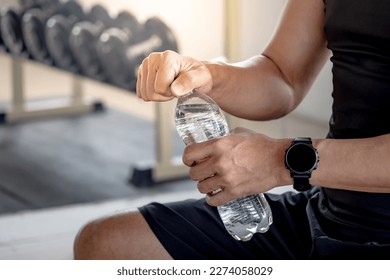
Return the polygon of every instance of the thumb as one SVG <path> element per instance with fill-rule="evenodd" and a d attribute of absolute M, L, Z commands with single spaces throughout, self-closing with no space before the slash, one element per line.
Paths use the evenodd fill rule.
<path fill-rule="evenodd" d="M 184 95 L 192 90 L 191 87 L 186 86 L 183 82 L 177 80 L 173 80 L 175 81 L 171 84 L 171 91 L 176 97 L 180 97 L 180 96 Z"/>
<path fill-rule="evenodd" d="M 191 70 L 180 73 L 172 83 L 170 87 L 173 94 L 178 97 L 186 94 L 194 89 L 201 93 L 205 93 L 210 91 L 212 87 L 212 77 L 209 71 L 206 66 L 201 66 Z"/>

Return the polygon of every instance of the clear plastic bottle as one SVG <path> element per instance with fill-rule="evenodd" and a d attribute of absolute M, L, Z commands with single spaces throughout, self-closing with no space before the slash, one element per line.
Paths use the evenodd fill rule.
<path fill-rule="evenodd" d="M 177 130 L 186 145 L 193 143 L 200 143 L 212 139 L 222 137 L 229 134 L 229 128 L 222 112 L 219 107 L 211 98 L 206 95 L 195 92 L 191 92 L 178 98 L 175 115 L 175 121 Z M 246 241 L 250 240 L 255 232 L 266 232 L 269 228 L 273 221 L 271 210 L 267 201 L 262 193 L 231 201 L 222 206 L 218 206 L 218 211 L 227 231 L 237 240 Z"/>

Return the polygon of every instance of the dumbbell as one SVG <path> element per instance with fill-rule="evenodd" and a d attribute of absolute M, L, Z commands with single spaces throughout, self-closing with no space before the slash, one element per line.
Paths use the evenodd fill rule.
<path fill-rule="evenodd" d="M 77 66 L 74 58 L 69 46 L 69 36 L 72 29 L 75 24 L 83 20 L 87 17 L 82 6 L 75 1 L 68 1 L 64 3 L 66 12 L 61 14 L 56 14 L 50 17 L 47 21 L 44 30 L 45 43 L 47 48 L 47 50 L 54 65 L 59 68 L 75 73 L 79 73 L 80 72 Z"/>
<path fill-rule="evenodd" d="M 97 62 L 97 56 L 95 48 L 96 40 L 107 25 L 111 25 L 112 19 L 107 10 L 103 6 L 96 4 L 91 8 L 87 19 L 74 25 L 69 35 L 69 47 L 75 62 L 81 74 L 99 81 L 104 81 L 104 75 L 102 74 L 102 70 L 100 66 Z"/>
<path fill-rule="evenodd" d="M 25 51 L 25 47 L 21 25 L 21 19 L 25 11 L 30 8 L 35 7 L 42 7 L 46 3 L 53 2 L 50 0 L 20 0 L 19 3 L 19 7 L 13 6 L 5 6 L 1 7 L 0 12 L 0 31 L 2 43 L 4 48 L 13 54 L 18 55 L 24 56 L 28 56 Z"/>
<path fill-rule="evenodd" d="M 168 50 L 178 51 L 178 47 L 176 39 L 172 31 L 162 20 L 157 17 L 151 17 L 143 24 L 142 31 L 142 35 L 138 35 L 137 43 L 133 43 L 124 33 L 103 33 L 100 38 L 97 47 L 100 62 L 104 67 L 104 71 L 109 78 L 109 82 L 117 86 L 130 90 L 135 91 L 136 80 L 138 68 L 144 58 L 146 58 L 150 53 Z"/>
<path fill-rule="evenodd" d="M 122 36 L 125 41 L 131 44 L 133 44 L 140 40 L 142 35 L 142 26 L 134 15 L 127 11 L 122 11 L 118 13 L 115 19 L 115 23 L 113 27 L 108 28 L 103 31 L 99 39 L 105 38 L 105 40 L 109 39 L 111 35 L 112 36 Z"/>
<path fill-rule="evenodd" d="M 108 83 L 112 84 L 116 86 L 128 89 L 128 86 L 118 74 L 118 71 L 112 71 L 113 65 L 114 63 L 118 69 L 124 62 L 119 51 L 118 50 L 123 48 L 126 45 L 132 45 L 141 40 L 142 32 L 142 26 L 134 16 L 126 11 L 122 11 L 117 16 L 117 20 L 120 24 L 121 28 L 117 27 L 109 28 L 102 32 L 97 45 L 97 49 L 99 61 L 102 66 L 104 72 Z"/>
<path fill-rule="evenodd" d="M 103 28 L 105 26 L 110 26 L 112 23 L 112 18 L 106 8 L 105 9 L 102 5 L 96 4 L 92 6 L 89 11 L 88 20 L 89 21 L 95 24 L 101 24 Z"/>
<path fill-rule="evenodd" d="M 25 45 L 23 39 L 21 27 L 20 17 L 23 12 L 14 7 L 8 6 L 3 6 L 0 11 L 0 22 L 1 34 L 4 46 L 11 53 L 17 55 L 25 56 Z"/>
<path fill-rule="evenodd" d="M 107 80 L 104 70 L 105 65 L 101 64 L 98 58 L 96 46 L 102 33 L 106 30 L 116 29 L 131 34 L 135 33 L 139 25 L 139 24 L 135 17 L 129 13 L 125 12 L 120 13 L 116 18 L 112 18 L 104 8 L 99 5 L 95 5 L 91 10 L 89 17 L 90 21 L 78 22 L 73 28 L 69 38 L 69 44 L 78 65 L 82 74 L 96 80 L 106 82 Z"/>
<path fill-rule="evenodd" d="M 102 74 L 102 70 L 100 66 L 97 62 L 97 55 L 94 46 L 96 42 L 96 38 L 98 38 L 102 30 L 102 26 L 93 23 L 88 21 L 83 21 L 76 24 L 72 29 L 71 33 L 69 37 L 69 46 L 75 60 L 76 64 L 80 70 L 81 74 L 99 81 L 104 81 L 104 75 Z"/>
<path fill-rule="evenodd" d="M 96 5 L 89 11 L 88 15 L 83 12 L 84 16 L 79 16 L 67 17 L 63 15 L 55 15 L 48 20 L 45 29 L 45 37 L 48 50 L 56 66 L 62 69 L 79 74 L 81 73 L 80 67 L 78 66 L 77 59 L 70 47 L 69 40 L 73 27 L 80 22 L 89 21 L 96 22 L 99 26 L 103 26 L 102 20 L 97 18 L 104 18 L 104 9 L 100 5 Z"/>
<path fill-rule="evenodd" d="M 25 45 L 28 52 L 32 58 L 38 61 L 48 64 L 53 64 L 49 54 L 46 46 L 45 37 L 44 31 L 46 22 L 52 15 L 57 14 L 63 14 L 67 15 L 73 12 L 72 10 L 69 10 L 69 3 L 75 3 L 72 1 L 70 1 L 63 3 L 58 0 L 53 0 L 41 7 L 36 7 L 28 9 L 23 15 L 22 20 L 22 31 Z"/>

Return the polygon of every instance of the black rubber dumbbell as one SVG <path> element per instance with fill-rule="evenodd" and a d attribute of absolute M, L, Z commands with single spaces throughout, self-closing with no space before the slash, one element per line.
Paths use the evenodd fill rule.
<path fill-rule="evenodd" d="M 133 14 L 128 11 L 122 11 L 117 14 L 117 15 L 114 21 L 114 26 L 105 30 L 104 29 L 104 33 L 109 32 L 116 29 L 121 31 L 125 33 L 131 42 L 135 43 L 139 40 L 142 32 L 142 26 L 138 20 Z"/>
<path fill-rule="evenodd" d="M 102 69 L 97 60 L 97 56 L 95 48 L 96 40 L 99 36 L 102 31 L 102 26 L 93 23 L 88 21 L 83 21 L 78 23 L 73 27 L 69 37 L 69 43 L 70 49 L 75 60 L 76 65 L 80 69 L 80 73 L 86 76 L 99 81 L 104 81 L 104 77 Z"/>
<path fill-rule="evenodd" d="M 46 23 L 51 16 L 55 14 L 69 14 L 68 4 L 61 3 L 59 0 L 53 0 L 43 6 L 31 8 L 25 11 L 22 18 L 22 25 L 21 25 L 24 41 L 27 51 L 32 58 L 38 61 L 48 64 L 53 64 L 46 46 L 45 36 L 44 32 Z"/>
<path fill-rule="evenodd" d="M 142 37 L 145 37 L 142 31 L 143 27 L 132 14 L 126 11 L 122 11 L 117 15 L 118 27 L 109 28 L 102 32 L 97 45 L 97 49 L 99 61 L 102 66 L 108 83 L 124 88 L 129 89 L 129 84 L 123 79 L 122 75 L 124 74 L 121 65 L 125 64 L 124 63 L 120 50 L 129 45 L 133 45 L 142 40 Z M 120 70 L 112 70 L 120 68 Z"/>
<path fill-rule="evenodd" d="M 97 4 L 95 4 L 90 8 L 87 20 L 95 24 L 100 24 L 104 29 L 104 27 L 112 25 L 112 17 L 104 6 Z"/>
<path fill-rule="evenodd" d="M 4 6 L 0 8 L 0 31 L 3 48 L 13 54 L 28 57 L 28 54 L 24 51 L 26 50 L 22 30 L 21 23 L 21 19 L 25 11 L 31 8 L 39 8 L 53 1 L 49 0 L 27 0 L 23 1 L 19 1 L 19 6 L 12 5 Z"/>
<path fill-rule="evenodd" d="M 15 55 L 23 56 L 27 56 L 25 50 L 25 46 L 22 33 L 21 26 L 21 16 L 23 12 L 19 9 L 14 7 L 9 6 L 5 6 L 0 8 L 0 22 L 1 34 L 4 46 L 11 53 Z"/>
<path fill-rule="evenodd" d="M 77 66 L 74 58 L 69 46 L 69 36 L 74 25 L 80 21 L 84 21 L 87 16 L 84 11 L 83 7 L 75 1 L 67 1 L 64 5 L 67 12 L 62 14 L 57 14 L 50 17 L 47 21 L 45 26 L 44 35 L 46 46 L 51 59 L 54 65 L 59 68 L 75 73 L 79 73 L 80 71 Z"/>
<path fill-rule="evenodd" d="M 168 50 L 178 51 L 178 45 L 173 32 L 159 17 L 151 17 L 143 25 L 141 34 L 137 35 L 137 40 L 134 44 L 124 33 L 110 34 L 103 33 L 100 38 L 97 48 L 100 62 L 104 67 L 106 73 L 109 78 L 109 82 L 117 86 L 124 88 L 128 90 L 135 91 L 136 80 L 138 68 L 144 58 L 146 58 L 150 53 Z"/>
<path fill-rule="evenodd" d="M 108 30 L 114 30 L 112 29 L 121 30 L 129 34 L 134 34 L 139 26 L 139 24 L 135 17 L 129 13 L 123 12 L 113 19 L 104 8 L 98 4 L 92 7 L 89 17 L 89 21 L 81 22 L 75 25 L 73 28 L 69 38 L 69 43 L 77 64 L 81 70 L 82 74 L 99 81 L 107 82 L 107 77 L 104 70 L 105 66 L 99 62 L 96 46 L 102 33 Z"/>
<path fill-rule="evenodd" d="M 107 25 L 111 25 L 112 19 L 107 10 L 102 6 L 98 4 L 92 6 L 86 19 L 75 24 L 72 28 L 68 38 L 69 49 L 74 60 L 76 66 L 81 74 L 96 80 L 104 81 L 104 75 L 102 74 L 102 70 L 100 66 L 97 62 L 97 57 L 95 48 L 96 40 Z"/>

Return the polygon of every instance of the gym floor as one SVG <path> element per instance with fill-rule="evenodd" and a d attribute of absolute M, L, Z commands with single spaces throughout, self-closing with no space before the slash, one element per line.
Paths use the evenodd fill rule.
<path fill-rule="evenodd" d="M 153 136 L 154 104 L 140 101 L 131 93 L 96 82 L 86 80 L 83 84 L 86 99 L 101 99 L 109 110 L 101 115 L 89 114 L 77 117 L 41 120 L 0 127 L 0 143 L 7 143 L 0 148 L 0 153 L 10 149 L 2 150 L 5 146 L 15 146 L 11 154 L 1 155 L 0 188 L 0 259 L 72 259 L 72 240 L 82 225 L 89 220 L 120 211 L 128 211 L 151 201 L 169 201 L 194 197 L 201 197 L 192 181 L 186 180 L 167 183 L 147 189 L 137 189 L 126 182 L 132 162 L 143 159 L 147 153 L 147 159 L 153 158 Z M 62 98 L 70 91 L 71 77 L 65 73 L 33 63 L 28 63 L 24 66 L 25 74 L 25 89 L 29 100 L 42 101 L 48 98 Z M 288 119 L 262 123 L 248 122 L 243 125 L 275 137 L 290 137 L 294 135 L 306 135 L 314 137 L 324 137 L 327 127 L 325 123 L 320 123 L 292 114 Z M 68 153 L 72 153 L 70 146 L 76 147 L 76 151 L 95 154 L 86 162 L 79 159 L 74 162 L 73 169 L 79 172 L 75 175 L 69 174 L 68 161 L 63 162 L 55 169 L 61 159 L 55 157 L 56 154 L 41 132 L 51 130 L 52 136 L 69 135 L 61 138 L 64 157 Z M 8 56 L 0 53 L 0 66 L 3 70 L 0 79 L 0 109 L 7 108 L 11 97 L 11 62 Z M 45 173 L 31 175 L 23 166 L 23 156 L 29 156 L 30 163 L 34 163 L 35 170 L 56 172 L 57 183 Z M 127 152 L 126 159 L 107 162 L 102 166 L 96 165 L 96 159 L 109 158 L 120 155 L 120 148 Z M 5 198 L 10 192 L 21 201 L 31 201 L 30 205 L 17 208 L 14 203 L 7 204 Z M 104 172 L 109 179 L 99 186 L 99 174 Z M 281 192 L 292 189 L 286 186 L 275 191 Z M 175 142 L 176 153 L 180 153 L 181 147 Z M 62 200 L 68 195 L 74 198 L 67 201 Z M 137 148 L 130 150 L 129 146 L 138 144 Z M 77 137 L 72 136 L 69 131 L 76 133 Z M 83 177 L 85 171 L 90 179 Z M 78 191 L 69 195 L 71 189 Z M 82 142 L 82 137 L 86 137 L 87 142 Z M 5 185 L 17 186 L 10 189 Z M 63 134 L 61 128 L 68 129 Z M 92 167 L 86 171 L 85 166 Z M 42 182 L 47 184 L 42 188 Z M 108 153 L 112 149 L 113 154 Z"/>

